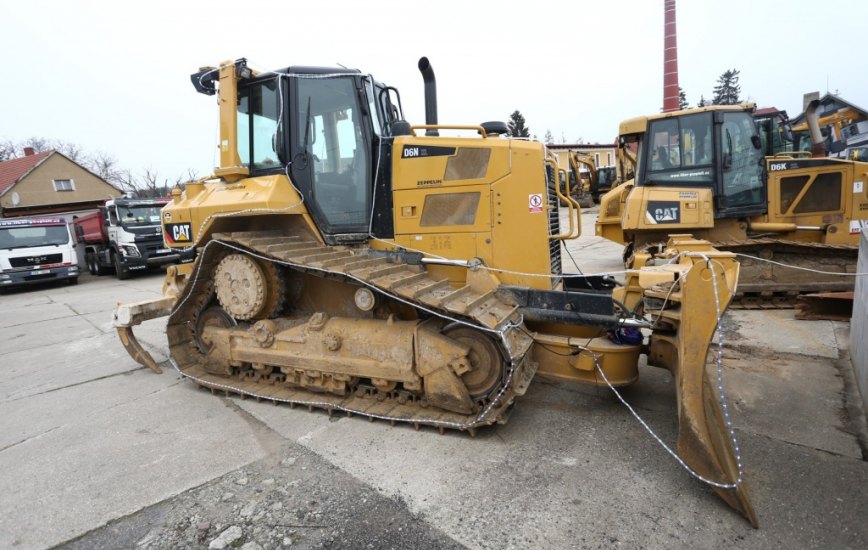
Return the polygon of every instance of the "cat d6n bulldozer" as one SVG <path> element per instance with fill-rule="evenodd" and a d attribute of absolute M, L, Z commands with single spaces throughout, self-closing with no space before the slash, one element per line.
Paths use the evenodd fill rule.
<path fill-rule="evenodd" d="M 620 146 L 626 151 L 636 151 L 635 177 L 602 196 L 595 234 L 625 245 L 624 260 L 628 267 L 643 266 L 674 232 L 686 232 L 711 242 L 716 249 L 738 253 L 741 267 L 737 298 L 738 305 L 792 307 L 800 293 L 848 291 L 854 288 L 859 234 L 868 223 L 868 163 L 825 157 L 823 151 L 789 151 L 766 157 L 753 115 L 755 105 L 711 106 L 629 119 L 620 125 Z M 816 122 L 816 102 L 805 112 L 813 131 L 812 141 L 822 147 L 823 140 Z"/>
<path fill-rule="evenodd" d="M 756 523 L 712 368 L 706 369 L 709 342 L 735 288 L 739 267 L 732 254 L 716 251 L 705 242 L 680 236 L 664 252 L 667 264 L 629 272 L 617 286 L 603 276 L 573 277 L 561 272 L 561 241 L 579 235 L 575 210 L 565 231 L 560 230 L 557 202 L 573 205 L 559 190 L 560 168 L 541 142 L 505 138 L 506 124 L 438 125 L 434 73 L 425 57 L 419 63 L 425 85 L 426 124 L 414 126 L 405 121 L 398 91 L 357 70 L 293 66 L 270 72 L 254 72 L 243 58 L 202 69 L 191 77 L 197 91 L 217 97 L 220 113 L 220 164 L 211 176 L 176 190 L 161 214 L 166 246 L 197 251 L 195 263 L 168 268 L 161 299 L 118 305 L 113 316 L 121 340 L 133 359 L 158 372 L 169 365 L 197 384 L 216 391 L 397 423 L 469 432 L 505 421 L 511 408 L 536 375 L 615 388 L 636 382 L 640 359 L 672 371 L 678 395 L 678 454 L 697 476 L 709 480 L 728 505 Z M 133 326 L 165 315 L 170 360 L 159 365 L 136 339 Z"/>

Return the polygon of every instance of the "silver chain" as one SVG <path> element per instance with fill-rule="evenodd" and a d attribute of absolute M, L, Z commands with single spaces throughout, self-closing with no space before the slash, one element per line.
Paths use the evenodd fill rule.
<path fill-rule="evenodd" d="M 523 317 L 515 322 L 508 321 L 501 329 L 492 329 L 446 315 L 406 299 L 350 274 L 296 263 L 269 257 L 220 240 L 210 240 L 200 253 L 203 258 L 210 245 L 217 244 L 250 255 L 265 261 L 275 262 L 288 267 L 317 271 L 346 277 L 375 290 L 395 300 L 446 320 L 497 335 L 505 348 L 510 354 L 510 366 L 505 381 L 495 397 L 491 400 L 475 418 L 464 423 L 436 420 L 425 420 L 420 422 L 429 425 L 441 426 L 457 429 L 468 429 L 481 423 L 499 403 L 505 393 L 511 386 L 513 377 L 518 364 L 524 359 L 524 354 L 520 357 L 512 357 L 512 351 L 506 333 L 520 326 L 523 322 Z M 336 410 L 388 421 L 410 423 L 419 422 L 410 419 L 374 414 L 332 403 L 317 401 L 295 400 L 280 398 L 258 394 L 229 385 L 204 380 L 184 372 L 170 355 L 169 360 L 174 368 L 183 376 L 207 386 L 271 401 Z M 202 262 L 199 261 L 188 287 L 190 290 L 171 312 L 170 317 L 180 310 L 192 294 L 192 290 L 198 280 Z"/>
<path fill-rule="evenodd" d="M 704 254 L 696 252 L 684 252 L 685 256 L 697 256 L 704 259 L 712 274 L 716 310 L 718 338 L 717 355 L 717 381 L 718 397 L 724 415 L 724 419 L 735 454 L 738 474 L 735 483 L 723 483 L 706 478 L 694 470 L 674 451 L 661 439 L 609 381 L 599 363 L 598 355 L 589 349 L 578 345 L 578 348 L 591 354 L 594 359 L 596 369 L 606 384 L 619 400 L 630 412 L 634 417 L 657 442 L 670 455 L 693 477 L 713 487 L 724 489 L 736 489 L 741 483 L 743 479 L 743 471 L 740 448 L 733 428 L 723 384 L 723 342 L 722 315 L 720 305 L 717 274 L 712 261 Z M 694 268 L 696 264 L 690 268 Z"/>

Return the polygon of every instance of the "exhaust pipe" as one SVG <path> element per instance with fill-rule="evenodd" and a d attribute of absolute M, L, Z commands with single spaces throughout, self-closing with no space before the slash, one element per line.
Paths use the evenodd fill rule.
<path fill-rule="evenodd" d="M 422 74 L 425 85 L 425 103 L 426 125 L 438 125 L 436 90 L 436 84 L 434 72 L 427 57 L 421 57 L 418 63 L 418 68 Z M 439 132 L 433 128 L 426 131 L 426 136 L 439 136 Z"/>
<path fill-rule="evenodd" d="M 825 157 L 826 153 L 825 142 L 819 127 L 816 111 L 820 105 L 820 101 L 815 99 L 809 103 L 805 111 L 805 117 L 809 130 L 812 143 L 812 157 Z"/>

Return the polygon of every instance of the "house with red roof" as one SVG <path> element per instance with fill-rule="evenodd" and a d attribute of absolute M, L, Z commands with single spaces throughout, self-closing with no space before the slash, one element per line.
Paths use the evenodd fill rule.
<path fill-rule="evenodd" d="M 57 151 L 51 150 L 37 153 L 31 148 L 25 148 L 23 157 L 0 162 L 0 218 L 78 212 L 96 209 L 108 199 L 122 197 L 122 192 L 106 181 Z"/>

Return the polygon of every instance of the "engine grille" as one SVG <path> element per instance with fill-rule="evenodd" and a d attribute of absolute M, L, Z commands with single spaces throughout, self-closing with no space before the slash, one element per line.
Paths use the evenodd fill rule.
<path fill-rule="evenodd" d="M 53 254 L 29 255 L 9 259 L 11 267 L 16 268 L 28 267 L 47 264 L 62 263 L 62 253 L 55 253 Z"/>
<path fill-rule="evenodd" d="M 549 236 L 560 234 L 559 200 L 556 193 L 557 175 L 554 169 L 548 164 L 546 164 L 545 173 L 546 179 L 548 223 Z M 562 275 L 561 241 L 556 239 L 549 239 L 549 250 L 552 275 Z M 556 288 L 561 282 L 562 277 L 552 277 L 552 288 Z"/>

